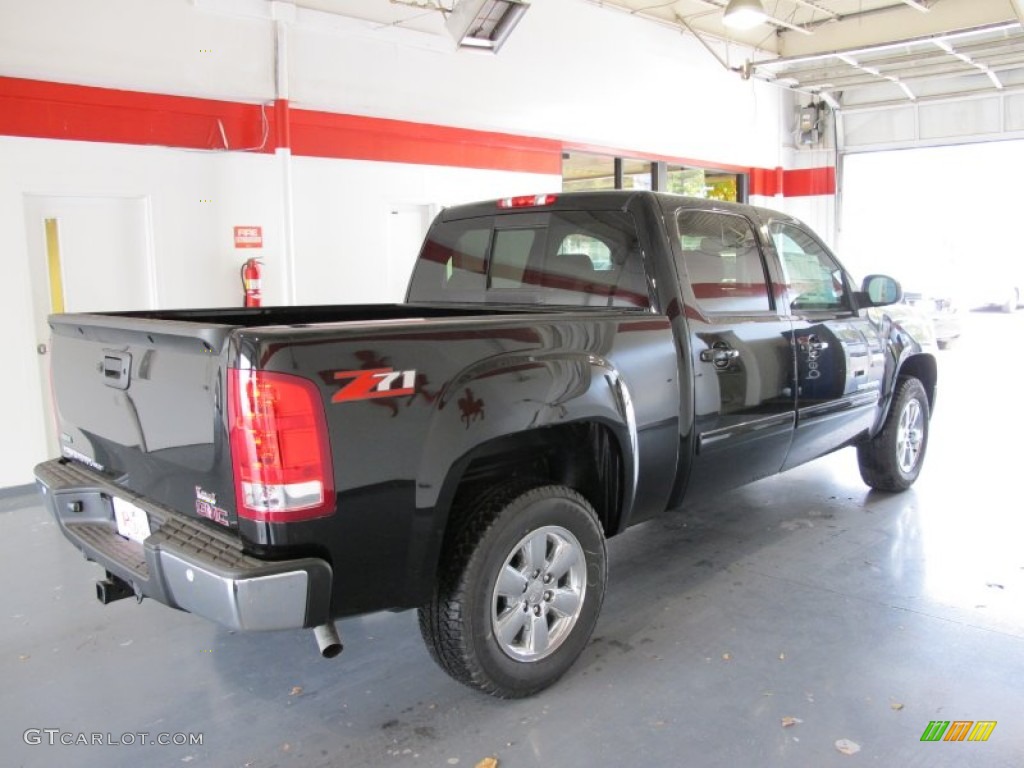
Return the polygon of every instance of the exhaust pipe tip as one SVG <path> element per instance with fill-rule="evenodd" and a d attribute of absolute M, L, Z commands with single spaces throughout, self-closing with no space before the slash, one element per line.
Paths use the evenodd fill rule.
<path fill-rule="evenodd" d="M 323 658 L 333 658 L 337 656 L 342 652 L 343 648 L 336 626 L 332 621 L 314 628 L 314 635 Z"/>

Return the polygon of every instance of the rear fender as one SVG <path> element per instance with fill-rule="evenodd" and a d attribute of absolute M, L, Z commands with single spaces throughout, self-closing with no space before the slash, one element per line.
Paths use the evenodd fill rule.
<path fill-rule="evenodd" d="M 456 493 L 474 457 L 483 455 L 500 456 L 502 450 L 514 445 L 519 452 L 534 439 L 538 447 L 544 445 L 543 430 L 553 427 L 596 423 L 608 429 L 616 442 L 621 468 L 617 514 L 607 515 L 611 521 L 609 535 L 616 532 L 633 507 L 637 486 L 637 424 L 630 392 L 616 368 L 603 358 L 584 354 L 525 355 L 517 353 L 493 357 L 461 372 L 439 395 L 428 423 L 416 481 L 416 533 L 411 541 L 408 593 L 417 603 L 429 599 Z"/>
<path fill-rule="evenodd" d="M 489 443 L 517 434 L 549 427 L 589 421 L 607 426 L 615 436 L 623 462 L 622 493 L 623 513 L 631 507 L 637 485 L 637 424 L 630 391 L 616 368 L 607 359 L 587 354 L 515 354 L 493 357 L 466 369 L 444 389 L 436 402 L 427 430 L 417 477 L 417 508 L 437 511 L 444 501 L 441 494 L 452 495 L 470 456 Z"/>

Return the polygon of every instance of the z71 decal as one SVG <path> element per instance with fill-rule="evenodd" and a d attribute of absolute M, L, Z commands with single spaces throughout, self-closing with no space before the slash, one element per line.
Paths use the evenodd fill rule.
<path fill-rule="evenodd" d="M 334 372 L 333 377 L 335 381 L 348 381 L 332 398 L 333 403 L 346 402 L 370 399 L 405 396 L 415 394 L 416 370 L 397 371 L 391 368 L 376 368 L 362 370 Z"/>

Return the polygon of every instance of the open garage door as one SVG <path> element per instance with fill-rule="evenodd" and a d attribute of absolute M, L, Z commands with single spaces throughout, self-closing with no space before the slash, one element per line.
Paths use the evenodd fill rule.
<path fill-rule="evenodd" d="M 846 155 L 843 162 L 839 244 L 846 263 L 862 274 L 879 271 L 896 275 L 909 293 L 955 301 L 964 311 L 985 306 L 1009 312 L 1020 303 L 1024 271 L 1024 244 L 1019 234 L 1020 203 L 1018 169 L 1024 166 L 1024 141 L 1017 140 Z"/>

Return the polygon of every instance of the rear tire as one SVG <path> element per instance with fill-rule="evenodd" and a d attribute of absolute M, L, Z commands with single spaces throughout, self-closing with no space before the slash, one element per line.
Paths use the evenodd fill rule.
<path fill-rule="evenodd" d="M 432 657 L 453 679 L 500 698 L 527 697 L 555 683 L 571 666 L 589 641 L 602 604 L 608 575 L 604 535 L 592 506 L 578 492 L 563 486 L 545 486 L 524 490 L 521 485 L 512 484 L 478 496 L 465 511 L 464 521 L 445 548 L 434 596 L 418 613 L 421 632 Z"/>
<path fill-rule="evenodd" d="M 874 489 L 889 492 L 901 492 L 906 490 L 916 481 L 924 461 L 928 440 L 930 424 L 930 410 L 927 396 L 921 381 L 911 376 L 899 380 L 894 398 L 882 430 L 871 440 L 857 446 L 857 450 L 860 473 L 864 482 Z"/>

